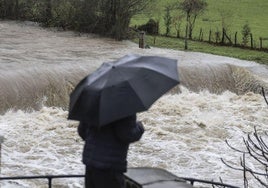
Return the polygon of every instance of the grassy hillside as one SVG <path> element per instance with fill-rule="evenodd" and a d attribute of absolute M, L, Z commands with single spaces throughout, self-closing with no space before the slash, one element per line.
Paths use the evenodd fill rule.
<path fill-rule="evenodd" d="M 268 14 L 266 13 L 268 9 L 268 0 L 206 0 L 208 6 L 205 12 L 201 15 L 197 19 L 193 33 L 193 38 L 198 38 L 201 27 L 203 31 L 203 39 L 208 41 L 208 34 L 211 29 L 212 31 L 212 35 L 217 31 L 221 31 L 223 25 L 228 31 L 228 35 L 234 40 L 235 31 L 236 33 L 237 31 L 238 43 L 242 44 L 242 27 L 247 23 L 249 26 L 253 35 L 254 45 L 259 48 L 259 37 L 264 37 L 268 38 Z M 189 50 L 233 57 L 241 59 L 254 61 L 268 65 L 268 53 L 254 50 L 244 49 L 231 47 L 217 46 L 203 42 L 191 41 L 189 43 Z M 159 21 L 160 25 L 160 31 L 163 35 L 165 31 L 164 20 L 165 6 L 180 2 L 181 0 L 155 0 L 142 14 L 138 15 L 131 20 L 131 25 L 141 25 L 147 22 L 151 18 Z M 164 48 L 168 48 L 180 50 L 184 50 L 184 40 L 182 39 L 168 38 L 159 36 L 155 38 L 151 36 L 146 36 L 146 43 L 151 46 L 155 46 Z M 185 17 L 182 18 L 181 25 L 181 35 L 184 36 L 185 28 Z M 173 17 L 183 14 L 179 11 L 175 10 L 171 13 Z M 268 40 L 263 42 L 263 47 L 268 48 Z M 175 36 L 175 30 L 173 24 L 171 34 Z"/>
<path fill-rule="evenodd" d="M 268 8 L 268 0 L 206 0 L 208 6 L 206 11 L 201 15 L 197 19 L 193 33 L 193 38 L 198 38 L 201 27 L 203 31 L 204 40 L 208 40 L 209 31 L 212 30 L 212 35 L 217 31 L 221 31 L 223 25 L 227 29 L 229 34 L 233 39 L 236 31 L 237 32 L 238 40 L 240 44 L 242 37 L 241 31 L 243 26 L 247 23 L 251 29 L 253 36 L 255 46 L 259 46 L 259 37 L 268 37 L 268 16 L 267 12 Z M 160 29 L 161 33 L 165 32 L 164 20 L 163 19 L 165 12 L 164 10 L 165 6 L 180 2 L 182 0 L 154 0 L 153 3 L 144 13 L 137 16 L 132 20 L 132 25 L 140 25 L 146 23 L 150 17 L 160 21 Z M 179 11 L 175 10 L 171 13 L 173 17 L 183 14 Z M 181 25 L 181 32 L 184 33 L 185 25 L 185 19 L 183 19 Z M 268 47 L 268 41 L 266 41 L 262 44 L 266 47 Z M 172 35 L 175 35 L 175 30 L 173 25 L 172 28 Z"/>

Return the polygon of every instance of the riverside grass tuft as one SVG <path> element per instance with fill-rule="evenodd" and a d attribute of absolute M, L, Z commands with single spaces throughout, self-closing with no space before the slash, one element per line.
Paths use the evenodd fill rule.
<path fill-rule="evenodd" d="M 217 31 L 221 31 L 222 26 L 226 27 L 228 31 L 228 35 L 230 35 L 233 41 L 236 31 L 237 33 L 238 44 L 242 44 L 242 30 L 244 25 L 248 24 L 252 33 L 254 46 L 258 48 L 260 44 L 259 37 L 268 38 L 268 14 L 266 14 L 268 7 L 268 1 L 266 0 L 206 0 L 208 6 L 205 12 L 197 18 L 193 32 L 193 38 L 197 40 L 201 27 L 203 32 L 203 40 L 207 42 L 210 29 L 214 33 Z M 263 51 L 244 49 L 236 47 L 232 47 L 215 45 L 206 42 L 190 41 L 188 42 L 189 51 L 195 51 L 238 58 L 240 59 L 253 61 L 268 65 L 268 53 Z M 131 25 L 141 25 L 147 22 L 151 18 L 159 20 L 160 30 L 160 34 L 164 34 L 165 30 L 164 22 L 165 6 L 169 5 L 176 2 L 180 2 L 182 0 L 155 0 L 152 7 L 146 10 L 141 14 L 134 17 L 131 21 Z M 164 48 L 168 48 L 180 50 L 184 50 L 184 42 L 183 38 L 174 38 L 175 34 L 174 26 L 172 24 L 171 33 L 171 37 L 158 36 L 156 37 L 146 35 L 146 45 Z M 181 21 L 181 37 L 184 37 L 185 27 L 185 21 L 184 17 Z M 181 14 L 178 10 L 174 10 L 171 14 L 173 17 Z M 268 40 L 263 42 L 263 47 L 268 48 Z M 137 38 L 133 41 L 137 42 Z"/>

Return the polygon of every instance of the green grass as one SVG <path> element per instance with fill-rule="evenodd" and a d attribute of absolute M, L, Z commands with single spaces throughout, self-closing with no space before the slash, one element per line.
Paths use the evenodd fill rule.
<path fill-rule="evenodd" d="M 248 49 L 244 49 L 232 47 L 222 46 L 213 45 L 208 43 L 202 42 L 192 41 L 188 41 L 188 45 L 189 49 L 187 50 L 191 51 L 207 53 L 225 56 L 232 57 L 244 60 L 254 61 L 259 63 L 268 65 L 268 53 L 266 52 L 252 50 Z M 147 35 L 145 39 L 147 45 L 162 48 L 172 49 L 177 50 L 184 50 L 184 40 L 182 39 L 172 38 L 160 36 L 155 37 Z M 138 43 L 138 39 L 135 39 L 134 42 Z"/>
<path fill-rule="evenodd" d="M 258 42 L 259 37 L 268 37 L 268 16 L 267 12 L 268 8 L 268 0 L 206 0 L 208 6 L 205 12 L 201 15 L 197 17 L 197 19 L 194 30 L 194 36 L 198 37 L 201 27 L 204 33 L 204 38 L 208 40 L 208 35 L 210 30 L 214 31 L 214 32 L 218 30 L 221 31 L 223 25 L 228 31 L 231 36 L 235 36 L 234 35 L 236 31 L 240 36 L 240 40 L 242 37 L 241 32 L 244 25 L 248 23 L 250 27 L 254 38 Z M 182 1 L 183 0 L 154 0 L 151 7 L 144 11 L 144 13 L 137 16 L 132 19 L 132 25 L 140 25 L 145 23 L 151 18 L 153 18 L 160 21 L 160 30 L 163 34 L 165 32 L 164 19 L 163 19 L 165 12 L 164 10 L 167 5 Z M 183 14 L 179 10 L 175 10 L 171 13 L 173 17 Z M 184 31 L 185 25 L 185 19 L 182 20 L 181 30 Z M 172 31 L 173 35 L 176 32 L 173 25 Z"/>
<path fill-rule="evenodd" d="M 253 42 L 254 46 L 259 47 L 260 45 L 259 37 L 264 37 L 268 38 L 268 16 L 267 12 L 268 8 L 268 0 L 206 0 L 208 6 L 205 12 L 198 17 L 193 32 L 193 38 L 198 38 L 201 27 L 203 31 L 203 39 L 208 40 L 209 31 L 212 30 L 212 38 L 216 31 L 220 31 L 223 25 L 227 28 L 228 32 L 233 41 L 236 31 L 237 33 L 238 43 L 242 44 L 242 27 L 247 23 L 249 26 L 253 35 Z M 264 52 L 245 49 L 211 45 L 207 43 L 190 41 L 188 46 L 190 51 L 196 51 L 233 57 L 246 60 L 250 60 L 266 64 L 268 65 L 268 53 Z M 160 21 L 160 33 L 164 35 L 165 29 L 163 17 L 165 13 L 164 10 L 165 6 L 175 2 L 178 2 L 182 0 L 154 0 L 152 6 L 143 12 L 145 13 L 135 16 L 131 21 L 131 25 L 141 25 L 147 22 L 151 18 L 153 18 Z M 153 38 L 147 35 L 147 44 L 159 47 L 183 50 L 184 46 L 184 42 L 182 39 L 178 39 L 161 37 L 157 37 L 156 44 L 153 43 Z M 185 30 L 185 18 L 181 22 L 181 33 L 183 34 Z M 172 12 L 172 17 L 183 14 L 177 10 Z M 268 41 L 264 41 L 262 46 L 268 48 Z M 171 35 L 175 36 L 175 30 L 173 25 Z"/>
<path fill-rule="evenodd" d="M 234 32 L 238 32 L 241 40 L 242 36 L 241 34 L 242 28 L 246 23 L 248 23 L 256 43 L 258 42 L 259 37 L 268 37 L 268 17 L 267 13 L 268 7 L 268 0 L 207 0 L 208 4 L 207 10 L 198 20 L 196 27 L 197 30 L 202 27 L 207 33 L 210 29 L 214 30 L 222 28 L 222 18 L 225 17 L 225 24 L 231 36 L 234 36 Z M 220 14 L 226 15 L 222 17 Z"/>

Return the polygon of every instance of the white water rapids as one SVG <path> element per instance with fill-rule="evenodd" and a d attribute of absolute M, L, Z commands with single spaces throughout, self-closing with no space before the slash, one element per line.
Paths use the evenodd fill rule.
<path fill-rule="evenodd" d="M 241 187 L 243 186 L 243 173 L 229 168 L 221 162 L 222 158 L 235 166 L 239 166 L 240 153 L 236 153 L 227 146 L 226 139 L 235 147 L 243 148 L 242 138 L 254 131 L 254 125 L 261 132 L 268 131 L 268 108 L 262 96 L 259 92 L 262 86 L 268 94 L 268 68 L 253 62 L 206 54 L 155 48 L 147 49 L 139 49 L 137 44 L 127 41 L 119 42 L 109 39 L 100 38 L 93 35 L 54 31 L 41 28 L 32 23 L 4 21 L 0 21 L 0 135 L 5 137 L 1 153 L 1 176 L 15 176 L 84 174 L 84 166 L 81 162 L 81 155 L 83 143 L 76 133 L 77 122 L 66 120 L 69 94 L 79 80 L 96 69 L 105 61 L 115 60 L 130 53 L 145 55 L 159 55 L 177 59 L 181 82 L 180 87 L 180 92 L 169 93 L 158 100 L 149 111 L 141 113 L 137 116 L 144 123 L 146 130 L 141 140 L 131 145 L 128 158 L 129 167 L 147 166 L 164 168 L 178 176 L 220 181 Z M 36 187 L 40 188 L 47 187 L 47 180 L 13 180 L 11 181 L 0 181 L 0 187 Z M 53 180 L 53 187 L 83 187 L 83 179 L 79 178 Z M 249 183 L 251 188 L 262 187 L 248 174 Z M 263 170 L 249 159 L 248 165 L 258 171 Z"/>

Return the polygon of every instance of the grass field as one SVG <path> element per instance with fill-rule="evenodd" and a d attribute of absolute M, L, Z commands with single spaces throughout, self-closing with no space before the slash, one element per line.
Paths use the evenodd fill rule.
<path fill-rule="evenodd" d="M 231 36 L 234 36 L 235 32 L 238 32 L 238 36 L 242 37 L 241 32 L 244 25 L 248 23 L 254 38 L 256 42 L 259 42 L 259 37 L 268 37 L 268 16 L 267 12 L 268 8 L 268 0 L 206 0 L 208 6 L 204 13 L 198 17 L 195 26 L 193 36 L 195 37 L 199 36 L 200 29 L 202 28 L 204 35 L 204 39 L 208 39 L 208 35 L 210 30 L 214 31 L 221 31 L 223 25 L 228 31 Z M 151 18 L 159 20 L 160 24 L 160 29 L 161 33 L 165 33 L 164 19 L 163 19 L 165 12 L 164 10 L 166 5 L 167 6 L 181 1 L 179 0 L 155 0 L 153 5 L 148 8 L 144 13 L 137 16 L 132 20 L 132 25 L 140 25 L 147 22 Z M 171 13 L 173 17 L 183 14 L 178 10 L 173 10 Z M 185 27 L 185 19 L 182 19 L 181 30 L 184 31 Z M 172 30 L 172 34 L 175 34 L 175 30 L 173 25 Z"/>
<path fill-rule="evenodd" d="M 254 61 L 259 63 L 268 65 L 268 53 L 266 52 L 237 48 L 233 47 L 221 46 L 217 46 L 207 43 L 203 42 L 189 41 L 189 51 L 193 51 L 206 53 L 225 56 L 232 57 L 244 60 Z M 153 46 L 163 48 L 178 50 L 184 50 L 184 40 L 182 39 L 177 39 L 160 36 L 159 36 L 155 38 L 151 36 L 146 36 L 146 42 L 149 46 Z M 133 41 L 137 43 L 138 43 L 138 39 L 137 38 Z"/>
<path fill-rule="evenodd" d="M 268 8 L 268 0 L 206 0 L 208 6 L 204 13 L 197 18 L 193 32 L 193 38 L 198 38 L 201 27 L 202 28 L 204 40 L 208 40 L 209 31 L 212 30 L 212 36 L 217 31 L 221 31 L 223 26 L 227 29 L 228 35 L 234 40 L 235 31 L 237 33 L 238 43 L 242 44 L 242 34 L 241 34 L 243 26 L 247 23 L 249 26 L 253 35 L 253 45 L 259 48 L 260 44 L 259 38 L 264 37 L 268 38 L 268 16 L 267 12 Z M 194 51 L 198 51 L 235 57 L 248 60 L 251 60 L 263 63 L 268 64 L 268 53 L 264 52 L 254 51 L 228 47 L 220 47 L 207 44 L 208 43 L 191 42 L 189 45 L 189 50 Z M 159 21 L 161 34 L 164 34 L 165 30 L 164 21 L 165 7 L 171 4 L 180 2 L 182 0 L 154 0 L 151 6 L 141 14 L 134 17 L 131 22 L 132 25 L 140 25 L 146 23 L 151 18 Z M 183 49 L 183 40 L 165 39 L 165 37 L 158 37 L 155 45 L 153 43 L 149 36 L 147 36 L 147 43 L 150 45 L 154 45 L 160 47 L 178 49 Z M 178 10 L 173 10 L 171 13 L 172 17 L 175 17 L 183 14 Z M 181 22 L 181 33 L 184 34 L 185 30 L 185 19 L 183 18 Z M 175 29 L 173 24 L 170 33 L 175 36 Z M 263 47 L 268 47 L 268 40 L 263 42 Z"/>

